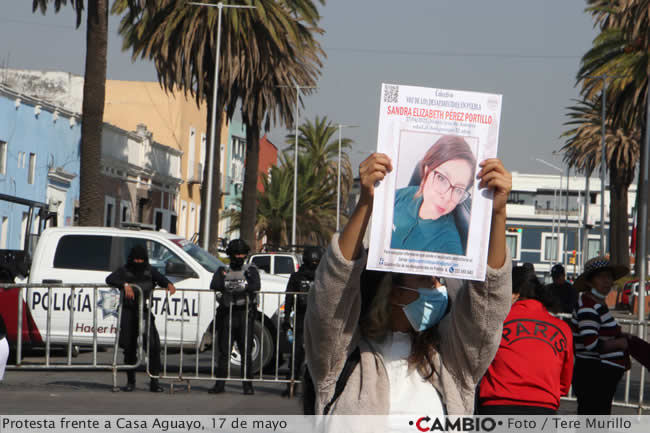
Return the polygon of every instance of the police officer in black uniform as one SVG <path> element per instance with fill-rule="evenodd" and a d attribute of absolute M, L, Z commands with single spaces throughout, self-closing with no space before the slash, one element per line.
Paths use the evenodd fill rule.
<path fill-rule="evenodd" d="M 298 292 L 302 295 L 295 295 L 289 294 L 285 295 L 284 309 L 283 328 L 285 332 L 292 328 L 291 314 L 294 309 L 294 299 L 295 301 L 295 329 L 293 329 L 293 338 L 295 342 L 295 362 L 289 361 L 289 365 L 290 369 L 286 379 L 291 379 L 291 366 L 294 365 L 296 371 L 300 372 L 304 361 L 304 350 L 303 346 L 304 326 L 304 322 L 307 306 L 307 294 L 314 284 L 315 271 L 324 253 L 320 247 L 311 246 L 304 249 L 302 259 L 303 262 L 298 271 L 291 274 L 286 290 L 288 292 Z M 287 389 L 283 392 L 282 396 L 289 396 L 291 384 L 288 384 Z M 294 375 L 294 379 L 299 379 L 300 374 Z"/>
<path fill-rule="evenodd" d="M 252 378 L 252 360 L 251 355 L 253 343 L 253 331 L 257 302 L 257 295 L 260 289 L 260 277 L 257 268 L 251 264 L 245 265 L 244 262 L 249 252 L 249 246 L 241 239 L 236 239 L 229 242 L 226 252 L 231 262 L 228 267 L 221 267 L 214 273 L 210 288 L 222 294 L 216 313 L 217 328 L 219 332 L 219 352 L 217 369 L 216 373 L 218 377 L 226 377 L 233 342 L 236 342 L 242 358 L 241 377 L 244 378 L 244 359 L 246 367 L 246 378 Z M 225 392 L 225 380 L 217 380 L 215 384 L 208 392 L 213 394 Z M 252 382 L 243 381 L 243 394 L 254 394 Z M 232 317 L 229 313 L 232 308 Z"/>
<path fill-rule="evenodd" d="M 121 290 L 123 307 L 120 324 L 120 335 L 119 344 L 124 350 L 124 364 L 134 364 L 137 360 L 137 343 L 139 320 L 138 301 L 140 294 L 134 291 L 130 284 L 138 285 L 141 289 L 144 299 L 143 314 L 148 320 L 143 324 L 145 335 L 150 326 L 148 339 L 144 336 L 144 340 L 148 341 L 149 371 L 153 376 L 158 376 L 160 372 L 160 341 L 153 314 L 149 310 L 146 302 L 154 288 L 158 286 L 166 288 L 172 296 L 176 292 L 175 286 L 164 276 L 150 266 L 148 259 L 148 253 L 145 245 L 136 245 L 130 251 L 126 265 L 121 267 L 109 275 L 106 279 L 107 284 Z M 127 384 L 122 390 L 126 392 L 132 392 L 135 388 L 135 370 L 127 370 Z M 162 392 L 163 388 L 159 384 L 157 378 L 150 378 L 150 392 Z"/>

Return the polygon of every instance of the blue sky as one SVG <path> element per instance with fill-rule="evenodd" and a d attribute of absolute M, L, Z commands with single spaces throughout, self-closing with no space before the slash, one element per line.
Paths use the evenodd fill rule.
<path fill-rule="evenodd" d="M 577 0 L 492 0 L 487 2 L 464 0 L 356 0 L 352 1 L 330 0 L 321 8 L 322 26 L 327 33 L 320 39 L 327 56 L 316 94 L 305 98 L 301 117 L 326 116 L 335 123 L 356 124 L 359 128 L 344 130 L 344 135 L 355 140 L 350 155 L 355 168 L 376 146 L 380 84 L 384 82 L 443 88 L 499 93 L 503 95 L 503 105 L 499 153 L 508 169 L 521 172 L 554 173 L 534 159 L 540 158 L 560 166 L 562 159 L 550 153 L 561 147 L 565 109 L 578 94 L 574 81 L 580 59 L 596 34 L 590 16 L 584 12 L 585 2 Z M 86 28 L 75 29 L 74 14 L 69 6 L 57 15 L 52 10 L 45 16 L 31 12 L 31 0 L 8 0 L 0 5 L 0 65 L 15 68 L 65 71 L 83 75 Z M 121 39 L 117 33 L 119 17 L 110 16 L 108 75 L 109 79 L 156 81 L 155 69 L 151 63 L 139 60 L 133 63 L 129 53 L 121 51 Z M 280 148 L 284 148 L 287 128 L 281 126 L 272 129 L 268 136 Z"/>

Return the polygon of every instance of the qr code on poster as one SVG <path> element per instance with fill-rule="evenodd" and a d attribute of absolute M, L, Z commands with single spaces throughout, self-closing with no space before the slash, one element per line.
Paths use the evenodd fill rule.
<path fill-rule="evenodd" d="M 399 90 L 399 86 L 395 85 L 385 85 L 384 88 L 384 102 L 391 103 L 396 103 L 398 102 Z"/>

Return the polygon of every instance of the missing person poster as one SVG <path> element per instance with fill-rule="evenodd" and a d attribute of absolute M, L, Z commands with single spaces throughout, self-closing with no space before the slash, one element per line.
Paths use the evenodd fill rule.
<path fill-rule="evenodd" d="M 502 95 L 389 84 L 382 84 L 377 151 L 389 155 L 393 164 L 393 171 L 376 187 L 370 238 L 368 265 L 370 269 L 477 280 L 485 280 L 492 205 L 492 194 L 486 189 L 479 189 L 477 177 L 480 161 L 497 156 L 498 137 Z"/>

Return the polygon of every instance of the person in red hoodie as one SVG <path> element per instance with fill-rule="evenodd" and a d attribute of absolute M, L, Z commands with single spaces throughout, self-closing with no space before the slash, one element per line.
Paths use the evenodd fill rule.
<path fill-rule="evenodd" d="M 482 415 L 549 415 L 556 414 L 560 403 L 560 397 L 568 393 L 571 383 L 574 360 L 573 351 L 573 339 L 570 327 L 563 321 L 552 316 L 549 312 L 557 309 L 552 295 L 538 280 L 535 276 L 517 266 L 513 271 L 513 292 L 519 291 L 519 297 L 513 305 L 504 323 L 501 342 L 496 355 L 480 384 L 478 413 Z"/>

